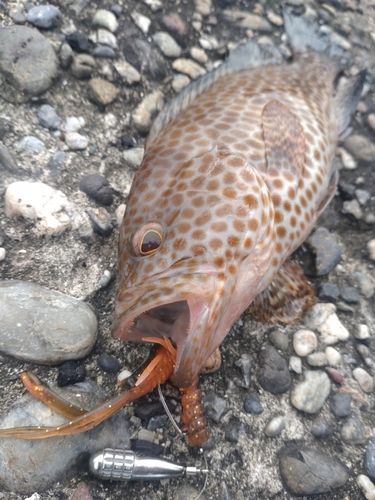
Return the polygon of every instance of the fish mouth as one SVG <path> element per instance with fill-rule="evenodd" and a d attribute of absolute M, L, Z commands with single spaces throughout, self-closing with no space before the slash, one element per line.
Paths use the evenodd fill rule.
<path fill-rule="evenodd" d="M 206 335 L 210 310 L 209 305 L 212 299 L 214 286 L 214 279 L 209 279 L 204 287 L 192 285 L 193 278 L 185 277 L 184 281 L 187 285 L 179 291 L 171 284 L 167 287 L 161 287 L 159 282 L 156 294 L 145 290 L 147 283 L 134 289 L 132 300 L 127 303 L 122 301 L 118 296 L 115 308 L 115 319 L 112 332 L 114 338 L 137 342 L 141 342 L 150 337 L 169 338 L 177 349 L 177 355 L 176 364 L 172 378 L 174 384 L 182 388 L 190 386 L 198 375 L 200 369 L 210 354 L 208 342 L 203 342 L 203 337 L 207 338 Z M 184 291 L 185 287 L 190 289 Z"/>

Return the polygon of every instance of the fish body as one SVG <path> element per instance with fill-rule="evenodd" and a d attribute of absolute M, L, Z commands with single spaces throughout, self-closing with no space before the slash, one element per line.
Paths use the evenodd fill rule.
<path fill-rule="evenodd" d="M 359 95 L 363 77 L 359 77 L 334 96 L 334 83 L 337 73 L 336 65 L 323 56 L 309 52 L 299 55 L 291 65 L 280 64 L 275 53 L 264 54 L 259 46 L 251 42 L 239 48 L 215 73 L 206 76 L 186 89 L 162 111 L 150 131 L 142 164 L 134 179 L 120 232 L 119 251 L 119 286 L 116 298 L 113 337 L 140 342 L 147 337 L 169 337 L 177 347 L 177 357 L 172 380 L 179 388 L 189 387 L 196 379 L 199 371 L 209 356 L 220 344 L 242 312 L 250 306 L 256 315 L 269 320 L 294 321 L 312 301 L 312 291 L 299 268 L 288 260 L 289 255 L 306 239 L 318 218 L 334 194 L 337 182 L 337 172 L 332 164 L 335 148 L 340 136 L 346 128 Z"/>

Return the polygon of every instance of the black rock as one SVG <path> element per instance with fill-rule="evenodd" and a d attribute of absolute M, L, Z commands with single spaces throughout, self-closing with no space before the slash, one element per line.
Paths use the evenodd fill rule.
<path fill-rule="evenodd" d="M 109 207 L 113 202 L 113 196 L 112 189 L 106 178 L 98 174 L 88 174 L 82 178 L 79 184 L 80 190 L 84 192 L 99 203 Z"/>
<path fill-rule="evenodd" d="M 98 359 L 98 363 L 101 368 L 105 371 L 109 373 L 115 373 L 119 371 L 121 367 L 121 365 L 119 361 L 114 357 L 106 353 L 102 353 L 99 357 Z"/>
<path fill-rule="evenodd" d="M 135 138 L 125 135 L 121 137 L 121 144 L 125 149 L 129 149 L 135 147 L 137 144 L 137 142 Z"/>
<path fill-rule="evenodd" d="M 273 394 L 277 394 L 285 392 L 291 387 L 291 377 L 287 363 L 278 353 L 275 348 L 267 344 L 260 352 L 259 360 L 258 381 L 262 388 Z"/>
<path fill-rule="evenodd" d="M 324 282 L 319 285 L 317 289 L 317 292 L 319 299 L 324 300 L 331 302 L 332 302 L 336 301 L 340 294 L 338 286 L 332 283 L 326 282 Z"/>
<path fill-rule="evenodd" d="M 351 304 L 356 304 L 360 302 L 360 296 L 356 288 L 348 286 L 345 286 L 340 289 L 340 295 L 341 297 L 346 303 Z"/>
<path fill-rule="evenodd" d="M 244 432 L 244 426 L 242 422 L 237 418 L 232 418 L 225 428 L 225 439 L 230 442 L 235 443 L 237 443 L 239 439 L 240 435 L 240 434 Z"/>
<path fill-rule="evenodd" d="M 6 236 L 5 232 L 1 229 L 0 230 L 0 247 L 2 247 L 4 245 Z"/>
<path fill-rule="evenodd" d="M 123 9 L 122 9 L 121 5 L 120 5 L 117 4 L 110 7 L 110 11 L 114 13 L 117 18 L 121 15 Z"/>
<path fill-rule="evenodd" d="M 365 461 L 364 463 L 367 474 L 374 482 L 375 478 L 375 437 L 373 437 L 369 442 L 366 449 L 365 457 Z"/>
<path fill-rule="evenodd" d="M 67 35 L 66 35 L 65 39 L 66 41 L 70 46 L 73 50 L 79 53 L 86 53 L 90 51 L 90 47 L 89 42 L 85 35 L 78 31 L 76 31 Z"/>
<path fill-rule="evenodd" d="M 86 370 L 84 366 L 80 361 L 71 360 L 64 363 L 59 367 L 57 381 L 58 386 L 61 387 L 84 381 L 86 376 Z"/>
<path fill-rule="evenodd" d="M 116 57 L 116 53 L 113 48 L 106 46 L 99 46 L 94 49 L 94 50 L 92 54 L 94 57 L 111 59 L 115 59 Z"/>
<path fill-rule="evenodd" d="M 123 50 L 124 55 L 126 60 L 132 65 L 141 73 L 146 75 L 152 79 L 158 81 L 162 80 L 166 77 L 167 73 L 166 67 L 164 62 L 159 54 L 157 54 L 145 40 L 132 37 L 125 40 Z"/>
<path fill-rule="evenodd" d="M 168 418 L 167 415 L 157 415 L 159 416 L 151 417 L 146 428 L 151 431 L 155 431 L 157 429 L 162 428 L 164 427 L 166 423 Z"/>
<path fill-rule="evenodd" d="M 252 394 L 248 394 L 245 400 L 244 404 L 244 408 L 247 413 L 260 414 L 264 411 L 259 399 L 256 395 Z"/>
<path fill-rule="evenodd" d="M 206 415 L 212 420 L 216 423 L 220 423 L 223 416 L 229 411 L 230 407 L 228 402 L 214 393 L 210 393 L 205 395 L 202 399 L 204 406 Z"/>
<path fill-rule="evenodd" d="M 131 440 L 132 445 L 131 446 L 132 450 L 136 452 L 143 453 L 144 455 L 153 456 L 157 456 L 162 454 L 165 450 L 163 446 L 156 444 L 146 440 L 134 439 Z"/>
<path fill-rule="evenodd" d="M 328 274 L 341 260 L 341 250 L 338 244 L 337 244 L 335 236 L 326 229 L 320 226 L 306 241 L 311 248 L 315 255 L 315 261 L 316 275 L 320 276 Z"/>
<path fill-rule="evenodd" d="M 135 410 L 135 415 L 139 418 L 143 420 L 148 420 L 152 417 L 165 414 L 165 412 L 164 408 L 162 404 L 159 400 L 156 401 L 142 404 L 138 406 Z"/>
<path fill-rule="evenodd" d="M 311 448 L 300 448 L 292 445 L 281 450 L 279 458 L 280 473 L 287 487 L 296 495 L 311 495 L 328 492 L 344 485 L 350 477 L 347 469 L 338 459 L 333 458 L 322 452 Z"/>
<path fill-rule="evenodd" d="M 350 414 L 352 397 L 348 394 L 335 394 L 332 398 L 330 402 L 330 410 L 335 416 L 339 418 L 346 417 Z"/>
<path fill-rule="evenodd" d="M 88 209 L 87 212 L 91 221 L 94 231 L 104 236 L 108 236 L 113 230 L 113 220 L 110 214 L 103 208 L 98 208 L 96 209 Z"/>
<path fill-rule="evenodd" d="M 328 438 L 332 433 L 331 429 L 327 421 L 323 419 L 316 421 L 312 426 L 310 430 L 314 437 L 319 438 Z"/>
<path fill-rule="evenodd" d="M 345 183 L 339 183 L 338 187 L 341 198 L 345 201 L 349 201 L 355 199 L 355 192 L 356 188 L 354 185 Z"/>

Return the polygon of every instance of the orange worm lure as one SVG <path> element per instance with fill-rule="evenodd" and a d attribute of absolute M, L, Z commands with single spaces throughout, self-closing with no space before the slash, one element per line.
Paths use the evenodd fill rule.
<path fill-rule="evenodd" d="M 69 419 L 69 421 L 56 427 L 20 427 L 4 429 L 0 429 L 0 438 L 39 439 L 76 434 L 90 430 L 104 421 L 131 402 L 151 392 L 159 385 L 163 384 L 172 376 L 176 359 L 176 350 L 165 336 L 165 339 L 153 338 L 146 338 L 142 340 L 160 344 L 155 356 L 150 363 L 139 376 L 135 386 L 129 390 L 111 398 L 92 410 L 87 411 L 68 402 L 55 393 L 30 372 L 21 373 L 21 379 L 26 389 L 37 398 L 63 416 Z M 182 390 L 184 394 L 182 400 L 183 409 L 182 420 L 186 430 L 189 443 L 193 446 L 201 446 L 208 438 L 208 432 L 206 428 L 206 420 L 203 413 L 203 407 L 200 401 L 201 391 L 197 388 L 198 380 L 190 387 Z"/>

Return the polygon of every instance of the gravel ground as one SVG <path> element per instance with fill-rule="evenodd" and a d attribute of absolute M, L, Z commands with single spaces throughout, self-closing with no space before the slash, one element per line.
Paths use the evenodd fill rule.
<path fill-rule="evenodd" d="M 106 210 L 116 219 L 116 210 L 126 199 L 136 166 L 123 157 L 132 150 L 124 146 L 133 137 L 142 148 L 150 116 L 143 114 L 138 122 L 139 104 L 145 96 L 160 90 L 165 99 L 174 95 L 175 56 L 169 57 L 159 51 L 158 70 L 152 76 L 142 67 L 140 81 L 129 86 L 113 66 L 124 59 L 124 49 L 130 35 L 152 42 L 151 36 L 158 31 L 166 31 L 162 16 L 171 12 L 179 14 L 188 33 L 173 36 L 182 48 L 181 57 L 191 58 L 190 48 L 206 49 L 196 53 L 201 68 L 211 69 L 237 44 L 250 36 L 285 47 L 281 15 L 282 1 L 251 2 L 244 0 L 181 1 L 163 0 L 160 9 L 152 10 L 158 1 L 129 0 L 119 3 L 118 29 L 114 32 L 118 45 L 114 58 L 96 58 L 96 66 L 91 75 L 111 82 L 117 90 L 101 91 L 99 99 L 89 90 L 88 79 L 77 79 L 70 66 L 63 70 L 60 62 L 58 76 L 46 92 L 23 103 L 12 103 L 0 97 L 0 125 L 2 141 L 17 163 L 16 173 L 0 166 L 0 246 L 7 252 L 0 264 L 1 279 L 29 280 L 88 302 L 96 311 L 99 322 L 99 337 L 92 352 L 84 360 L 88 379 L 96 381 L 110 394 L 114 392 L 116 376 L 103 371 L 98 364 L 99 355 L 106 352 L 118 359 L 123 368 L 132 369 L 145 359 L 148 348 L 116 341 L 109 337 L 116 285 L 116 262 L 118 226 L 106 236 L 95 233 L 84 238 L 78 228 L 89 224 L 86 211 L 100 206 L 79 189 L 79 182 L 85 174 L 102 173 L 113 187 L 114 201 Z M 370 220 L 375 210 L 375 154 L 372 150 L 365 156 L 364 147 L 347 144 L 353 156 L 338 152 L 337 161 L 341 161 L 340 184 L 345 185 L 319 222 L 335 236 L 341 250 L 341 262 L 327 276 L 319 277 L 310 269 L 314 259 L 307 244 L 297 251 L 296 258 L 307 272 L 314 288 L 327 281 L 340 287 L 356 286 L 362 291 L 358 303 L 338 298 L 338 317 L 350 333 L 350 338 L 335 345 L 342 357 L 338 369 L 345 377 L 343 386 L 332 384 L 331 394 L 352 394 L 351 416 L 359 419 L 364 425 L 365 440 L 356 445 L 343 441 L 341 431 L 343 420 L 334 416 L 327 401 L 317 415 L 298 412 L 290 403 L 290 393 L 272 394 L 262 389 L 257 378 L 260 351 L 275 332 L 288 334 L 289 342 L 280 355 L 288 361 L 293 354 L 292 337 L 302 326 L 273 327 L 256 322 L 247 313 L 234 326 L 222 345 L 222 366 L 216 373 L 201 377 L 203 394 L 214 393 L 228 402 L 229 410 L 218 423 L 209 422 L 213 445 L 206 453 L 210 473 L 203 499 L 286 499 L 294 497 L 281 481 L 278 456 L 284 445 L 311 446 L 340 459 L 349 469 L 349 479 L 341 489 L 314 496 L 319 500 L 364 498 L 356 483 L 358 474 L 365 474 L 364 458 L 367 442 L 374 435 L 375 417 L 374 395 L 363 391 L 350 375 L 353 368 L 362 367 L 370 371 L 374 359 L 374 297 L 363 293 L 354 274 L 360 269 L 370 282 L 375 279 L 374 261 L 369 258 L 368 242 L 375 237 L 375 224 Z M 369 75 L 353 124 L 355 134 L 374 140 L 375 96 L 373 82 L 375 75 L 375 6 L 371 1 L 337 0 L 325 3 L 304 2 L 308 13 L 319 24 L 330 27 L 354 57 L 354 72 L 367 67 Z M 43 236 L 35 222 L 23 218 L 11 219 L 5 216 L 4 194 L 10 183 L 21 181 L 42 182 L 66 195 L 75 215 L 71 228 L 54 237 Z M 203 479 L 149 483 L 115 484 L 101 483 L 88 474 L 86 459 L 73 476 L 64 477 L 39 498 L 71 499 L 79 483 L 86 483 L 94 499 L 193 499 L 185 485 L 192 484 L 199 492 Z M 58 54 L 66 35 L 78 30 L 88 37 L 94 33 L 92 21 L 97 10 L 113 8 L 112 2 L 98 2 L 61 0 L 55 2 L 62 15 L 57 27 L 40 30 Z M 26 363 L 2 354 L 0 361 L 0 400 L 4 411 L 22 394 L 17 375 L 26 368 L 32 370 L 45 380 L 54 381 L 57 375 L 57 368 Z M 160 441 L 168 443 L 166 457 L 197 466 L 203 462 L 175 434 L 170 424 L 166 424 L 165 435 Z M 83 117 L 85 124 L 79 132 L 89 140 L 87 147 L 79 151 L 68 147 L 63 124 L 69 116 Z M 222 16 L 225 9 L 255 12 L 268 22 L 262 29 L 241 27 Z M 0 2 L 0 27 L 9 26 L 36 3 Z M 50 104 L 62 121 L 58 132 L 42 127 L 37 113 L 43 104 Z M 352 336 L 360 324 L 367 324 L 371 336 L 362 342 L 371 361 L 366 365 L 357 348 L 359 341 Z M 43 151 L 34 154 L 20 149 L 18 144 L 25 136 L 35 136 L 45 144 Z M 285 429 L 276 437 L 265 436 L 266 425 L 275 416 L 285 417 Z M 264 411 L 258 415 L 244 411 L 244 402 L 249 392 L 258 395 Z M 251 358 L 250 389 L 245 387 L 238 361 L 243 353 Z M 331 436 L 318 440 L 310 431 L 313 424 L 322 419 L 328 421 Z M 146 37 L 132 17 L 133 12 L 143 13 L 151 22 Z M 50 166 L 57 149 L 66 152 L 64 167 Z M 169 386 L 164 390 L 169 401 L 179 401 L 178 390 Z M 0 491 L 0 499 L 24 499 L 26 495 Z M 99 283 L 105 271 L 109 271 L 113 280 L 103 289 Z M 150 115 L 157 111 L 160 99 L 156 96 Z M 131 435 L 137 436 L 139 425 L 135 419 Z M 106 105 L 106 92 L 117 98 Z M 304 378 L 293 373 L 294 385 Z M 151 395 L 142 401 L 157 401 L 157 395 Z M 366 191 L 364 201 L 354 189 Z M 138 24 L 146 30 L 147 21 L 138 19 Z M 89 53 L 98 45 L 90 42 Z M 355 206 L 343 204 L 356 199 Z M 309 366 L 303 357 L 303 370 Z M 230 437 L 232 427 L 238 435 Z M 354 216 L 359 208 L 360 220 Z"/>

